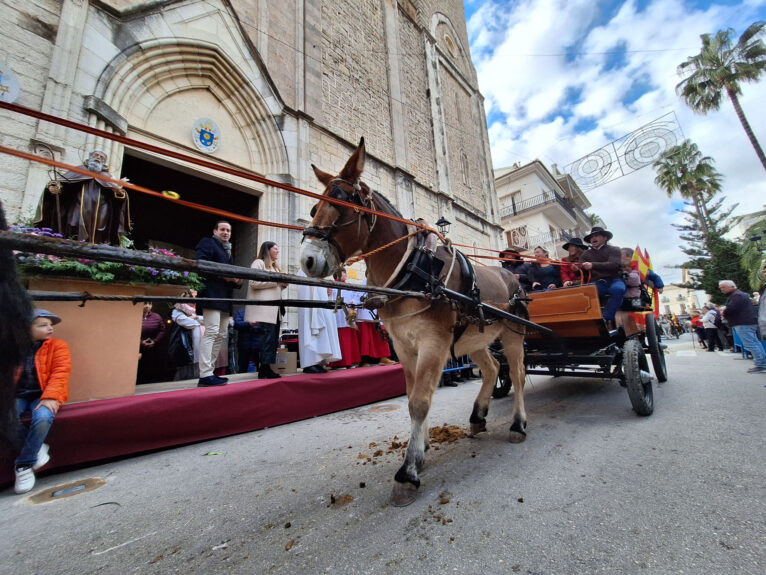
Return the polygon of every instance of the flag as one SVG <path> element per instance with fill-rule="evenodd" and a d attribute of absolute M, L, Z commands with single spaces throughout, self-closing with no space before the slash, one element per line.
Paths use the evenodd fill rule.
<path fill-rule="evenodd" d="M 642 282 L 646 280 L 646 275 L 649 270 L 651 265 L 648 259 L 648 255 L 644 250 L 643 254 L 639 246 L 637 245 L 631 261 L 631 267 L 638 270 Z"/>
<path fill-rule="evenodd" d="M 660 308 L 659 293 L 657 289 L 651 289 L 652 296 L 654 313 L 655 317 L 659 318 L 660 314 Z M 644 249 L 643 257 L 646 264 L 647 271 L 653 268 L 652 264 L 651 259 L 646 249 Z M 645 272 L 642 276 L 642 281 L 645 277 Z"/>

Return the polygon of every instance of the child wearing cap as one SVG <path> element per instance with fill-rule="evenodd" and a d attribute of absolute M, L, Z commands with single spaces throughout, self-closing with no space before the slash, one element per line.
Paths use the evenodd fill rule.
<path fill-rule="evenodd" d="M 60 323 L 60 318 L 47 310 L 37 309 L 33 311 L 31 333 L 34 344 L 34 352 L 25 359 L 16 388 L 15 398 L 17 415 L 21 417 L 26 411 L 32 413 L 29 429 L 19 426 L 20 436 L 17 444 L 21 446 L 20 454 L 15 462 L 15 493 L 27 493 L 34 487 L 35 477 L 34 472 L 44 466 L 49 460 L 48 447 L 44 442 L 60 407 L 68 398 L 68 386 L 71 369 L 71 357 L 68 346 L 64 341 L 53 338 L 53 325 Z"/>

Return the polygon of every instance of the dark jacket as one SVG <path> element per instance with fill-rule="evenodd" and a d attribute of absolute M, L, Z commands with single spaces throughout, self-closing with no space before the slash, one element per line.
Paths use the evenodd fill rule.
<path fill-rule="evenodd" d="M 542 266 L 533 263 L 530 267 L 529 276 L 529 280 L 531 284 L 537 283 L 541 284 L 535 289 L 542 290 L 547 290 L 549 285 L 553 284 L 557 287 L 562 287 L 562 281 L 559 267 L 554 265 L 546 266 Z"/>
<path fill-rule="evenodd" d="M 605 244 L 598 250 L 590 248 L 581 254 L 580 259 L 580 263 L 590 262 L 594 265 L 590 271 L 590 280 L 587 279 L 587 269 L 586 272 L 586 280 L 590 282 L 595 282 L 602 279 L 607 280 L 612 280 L 620 278 L 622 266 L 621 259 L 621 252 L 618 247 Z"/>
<path fill-rule="evenodd" d="M 239 335 L 238 340 L 238 346 L 242 349 L 252 350 L 260 348 L 262 331 L 260 325 L 254 326 L 244 320 L 245 309 L 239 309 L 234 316 L 234 327 L 237 331 Z"/>
<path fill-rule="evenodd" d="M 724 317 L 731 327 L 742 325 L 753 325 L 757 324 L 757 309 L 753 304 L 749 296 L 741 290 L 737 290 L 729 294 L 724 311 Z"/>
<path fill-rule="evenodd" d="M 206 237 L 199 242 L 196 248 L 196 259 L 218 263 L 233 264 L 232 257 L 225 251 L 221 242 L 214 237 Z M 230 282 L 225 281 L 223 278 L 204 275 L 202 277 L 205 287 L 197 296 L 201 298 L 218 298 L 231 299 L 233 294 L 234 285 Z M 232 305 L 228 302 L 213 302 L 211 303 L 197 303 L 198 312 L 204 309 L 220 310 L 232 314 Z"/>
<path fill-rule="evenodd" d="M 518 278 L 522 288 L 526 291 L 531 291 L 531 282 L 529 278 L 529 273 L 530 267 L 529 263 L 521 261 L 516 262 L 512 261 L 503 261 L 501 265 L 504 268 L 519 276 Z"/>

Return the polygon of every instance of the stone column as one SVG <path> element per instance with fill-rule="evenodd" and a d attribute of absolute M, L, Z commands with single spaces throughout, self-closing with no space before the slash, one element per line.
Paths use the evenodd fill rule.
<path fill-rule="evenodd" d="M 74 82 L 79 62 L 89 4 L 88 0 L 63 0 L 55 45 L 41 106 L 41 112 L 62 117 L 69 117 Z M 63 148 L 66 140 L 67 131 L 64 127 L 40 121 L 30 146 L 33 150 L 47 147 L 57 152 L 55 159 L 79 163 L 80 158 L 67 158 Z M 50 179 L 48 166 L 34 162 L 30 164 L 21 208 L 23 217 L 33 214 L 45 186 Z"/>

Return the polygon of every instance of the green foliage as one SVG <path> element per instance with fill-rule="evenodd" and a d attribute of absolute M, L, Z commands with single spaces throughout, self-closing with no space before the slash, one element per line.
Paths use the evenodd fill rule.
<path fill-rule="evenodd" d="M 717 238 L 710 242 L 711 256 L 702 270 L 701 282 L 701 288 L 709 295 L 712 302 L 718 304 L 724 304 L 727 297 L 721 293 L 718 287 L 719 280 L 728 279 L 734 281 L 737 286 L 742 287 L 748 285 L 747 271 L 743 268 L 739 253 L 739 247 L 737 243 L 721 238 Z"/>
<path fill-rule="evenodd" d="M 750 292 L 759 290 L 763 283 L 763 277 L 761 271 L 766 263 L 766 210 L 759 213 L 761 218 L 749 227 L 745 233 L 744 241 L 740 244 L 739 251 L 748 280 L 748 284 L 743 284 L 742 289 L 746 291 L 746 285 L 749 285 Z M 760 236 L 760 239 L 755 241 L 749 239 Z"/>
<path fill-rule="evenodd" d="M 91 280 L 106 283 L 118 282 L 132 284 L 140 283 L 149 284 L 168 284 L 183 285 L 199 291 L 205 286 L 195 272 L 180 272 L 173 270 L 112 262 L 91 260 L 82 258 L 63 258 L 52 255 L 24 253 L 19 251 L 16 255 L 17 270 L 19 274 L 30 276 L 44 276 L 71 277 Z M 16 226 L 12 226 L 11 230 L 18 233 L 31 233 L 44 236 L 55 237 L 60 235 L 53 233 L 49 230 Z M 176 256 L 169 250 L 151 248 L 148 252 L 157 255 L 172 257 Z"/>
<path fill-rule="evenodd" d="M 766 22 L 759 21 L 750 25 L 742 34 L 735 45 L 732 41 L 733 29 L 719 30 L 715 35 L 705 34 L 701 35 L 702 46 L 701 51 L 678 66 L 678 73 L 685 77 L 676 87 L 677 92 L 691 109 L 700 114 L 719 109 L 724 95 L 728 96 L 747 135 L 762 164 L 766 170 L 766 157 L 741 107 L 738 98 L 741 93 L 741 84 L 745 82 L 757 82 L 766 71 L 766 47 L 762 39 L 766 26 Z"/>

